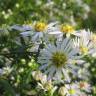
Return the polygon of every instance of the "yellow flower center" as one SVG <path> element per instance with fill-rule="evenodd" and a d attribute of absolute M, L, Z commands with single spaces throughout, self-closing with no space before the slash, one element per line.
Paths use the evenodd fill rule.
<path fill-rule="evenodd" d="M 70 89 L 69 92 L 71 95 L 75 94 L 77 92 L 73 89 Z"/>
<path fill-rule="evenodd" d="M 55 52 L 54 54 L 53 52 L 52 60 L 52 64 L 53 64 L 58 68 L 64 66 L 66 64 L 67 60 L 66 54 L 65 54 L 61 52 Z"/>
<path fill-rule="evenodd" d="M 64 26 L 63 24 L 61 27 L 61 31 L 65 33 L 71 33 L 75 32 L 73 26 L 67 25 Z"/>
<path fill-rule="evenodd" d="M 87 54 L 88 52 L 88 48 L 86 47 L 80 46 L 80 50 L 82 54 Z"/>
<path fill-rule="evenodd" d="M 37 32 L 41 32 L 45 30 L 47 26 L 45 23 L 41 22 L 37 22 L 35 25 L 35 29 Z"/>

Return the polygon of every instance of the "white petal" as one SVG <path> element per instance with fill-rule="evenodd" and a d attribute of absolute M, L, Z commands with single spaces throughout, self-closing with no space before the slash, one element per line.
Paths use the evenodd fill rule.
<path fill-rule="evenodd" d="M 50 64 L 45 64 L 39 67 L 41 68 L 38 69 L 42 70 L 46 69 L 49 65 Z"/>
<path fill-rule="evenodd" d="M 64 77 L 68 80 L 66 81 L 70 82 L 70 79 L 67 72 L 63 67 L 62 69 L 62 73 L 63 71 Z"/>
<path fill-rule="evenodd" d="M 67 38 L 63 40 L 61 47 L 62 50 L 64 50 L 69 40 L 68 38 Z"/>
<path fill-rule="evenodd" d="M 51 35 L 52 34 L 63 34 L 59 31 L 52 31 L 47 33 Z"/>
<path fill-rule="evenodd" d="M 53 67 L 53 68 L 49 73 L 48 80 L 52 78 L 53 78 L 54 72 L 55 74 L 56 69 Z"/>

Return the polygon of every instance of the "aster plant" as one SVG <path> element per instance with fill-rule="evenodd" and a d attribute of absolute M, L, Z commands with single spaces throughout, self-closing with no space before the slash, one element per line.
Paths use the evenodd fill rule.
<path fill-rule="evenodd" d="M 90 73 L 88 69 L 91 63 L 91 60 L 89 63 L 88 58 L 95 58 L 96 52 L 95 39 L 96 35 L 88 30 L 75 30 L 73 26 L 66 24 L 61 24 L 58 22 L 53 22 L 48 24 L 44 22 L 40 21 L 35 21 L 34 23 L 21 25 L 16 25 L 9 27 L 8 31 L 12 32 L 14 31 L 18 31 L 18 35 L 13 38 L 14 42 L 16 45 L 16 47 L 12 49 L 15 49 L 13 50 L 8 49 L 6 50 L 10 53 L 5 54 L 2 50 L 2 54 L 1 55 L 3 59 L 3 55 L 10 56 L 5 58 L 7 63 L 7 59 L 11 59 L 11 63 L 10 61 L 9 64 L 4 66 L 0 68 L 0 78 L 4 78 L 3 79 L 8 77 L 8 80 L 10 80 L 10 83 L 14 89 L 12 94 L 15 94 L 16 91 L 17 96 L 20 95 L 24 94 L 29 96 L 30 95 L 34 95 L 38 96 L 39 92 L 41 96 L 45 96 L 46 93 L 49 96 L 91 96 L 92 92 L 92 86 L 89 77 L 90 77 Z M 15 62 L 17 64 L 13 64 L 14 62 L 14 58 L 16 58 L 19 57 L 17 60 L 18 64 Z M 7 95 L 7 92 L 2 93 Z M 22 88 L 26 86 L 24 89 Z M 9 55 L 12 54 L 14 55 Z"/>

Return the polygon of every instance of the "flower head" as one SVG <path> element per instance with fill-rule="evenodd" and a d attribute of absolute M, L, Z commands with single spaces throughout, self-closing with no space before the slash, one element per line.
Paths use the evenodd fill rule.
<path fill-rule="evenodd" d="M 58 92 L 59 95 L 62 96 L 87 96 L 85 92 L 81 91 L 78 84 L 75 82 L 76 83 L 66 84 L 64 86 L 60 87 L 59 91 Z"/>
<path fill-rule="evenodd" d="M 96 47 L 96 34 L 92 34 L 91 36 L 91 40 Z"/>
<path fill-rule="evenodd" d="M 67 25 L 62 24 L 62 25 L 58 27 L 58 25 L 55 31 L 51 33 L 62 35 L 62 36 L 65 35 L 66 37 L 70 37 L 71 35 L 78 36 L 80 35 L 79 31 L 76 31 L 74 27 L 70 25 L 66 24 Z"/>
<path fill-rule="evenodd" d="M 74 47 L 79 49 L 80 50 L 80 54 L 85 55 L 92 55 L 95 51 L 94 46 L 93 48 L 93 43 L 91 41 L 89 36 L 89 32 L 85 31 L 86 30 L 81 30 L 81 36 L 77 38 L 76 38 L 72 41 L 74 41 Z"/>
<path fill-rule="evenodd" d="M 69 84 L 65 84 L 65 87 L 68 91 L 66 95 L 71 96 L 87 96 L 85 95 L 87 94 L 80 90 L 80 89 L 77 83 L 75 82 L 76 83 Z"/>
<path fill-rule="evenodd" d="M 88 30 L 88 37 L 90 41 L 90 43 L 91 41 L 95 50 L 94 55 L 95 57 L 96 55 L 96 34 L 91 32 Z"/>
<path fill-rule="evenodd" d="M 67 38 L 65 39 L 61 42 L 59 42 L 57 41 L 56 45 L 51 45 L 53 44 L 46 46 L 48 47 L 44 49 L 40 52 L 40 56 L 38 58 L 38 63 L 42 64 L 40 68 L 40 69 L 45 71 L 46 74 L 48 74 L 48 76 L 52 78 L 53 77 L 56 79 L 60 79 L 60 80 L 62 79 L 69 80 L 68 69 L 69 67 L 69 70 L 73 73 L 77 73 L 75 72 L 76 70 L 75 71 L 76 66 L 74 69 L 75 64 L 73 64 L 74 59 L 76 63 L 80 63 L 82 62 L 81 58 L 77 56 L 78 50 L 72 48 L 72 41 Z"/>

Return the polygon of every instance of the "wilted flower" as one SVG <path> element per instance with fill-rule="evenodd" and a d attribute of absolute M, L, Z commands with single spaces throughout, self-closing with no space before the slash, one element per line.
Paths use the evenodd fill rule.
<path fill-rule="evenodd" d="M 91 88 L 90 84 L 87 84 L 89 83 L 85 81 L 81 81 L 79 84 L 80 89 L 87 92 L 91 92 L 92 88 Z"/>

